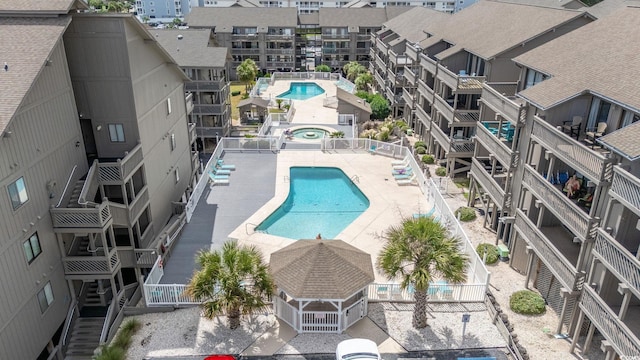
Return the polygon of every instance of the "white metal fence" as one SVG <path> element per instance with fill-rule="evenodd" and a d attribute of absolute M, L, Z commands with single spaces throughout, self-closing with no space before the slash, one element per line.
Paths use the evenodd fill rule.
<path fill-rule="evenodd" d="M 340 311 L 336 310 L 332 311 L 301 311 L 288 303 L 280 297 L 274 297 L 273 302 L 274 314 L 291 326 L 300 333 L 340 333 L 345 330 L 359 320 L 364 317 L 366 308 L 365 300 L 362 299 L 352 304 L 348 307 Z"/>

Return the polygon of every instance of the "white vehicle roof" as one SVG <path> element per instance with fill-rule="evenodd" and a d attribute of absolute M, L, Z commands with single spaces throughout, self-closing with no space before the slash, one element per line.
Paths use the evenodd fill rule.
<path fill-rule="evenodd" d="M 337 360 L 371 359 L 379 359 L 380 357 L 376 343 L 367 339 L 349 339 L 339 343 L 336 349 L 336 354 Z"/>

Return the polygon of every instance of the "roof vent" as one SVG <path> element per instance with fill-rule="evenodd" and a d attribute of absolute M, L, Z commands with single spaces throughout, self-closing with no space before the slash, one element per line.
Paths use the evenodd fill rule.
<path fill-rule="evenodd" d="M 177 39 L 180 40 L 184 39 L 183 38 L 183 35 L 179 34 L 178 36 L 177 34 Z"/>

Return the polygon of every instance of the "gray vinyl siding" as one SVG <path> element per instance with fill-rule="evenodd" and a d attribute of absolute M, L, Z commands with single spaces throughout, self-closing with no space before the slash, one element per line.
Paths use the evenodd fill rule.
<path fill-rule="evenodd" d="M 74 177 L 81 177 L 87 170 L 83 144 L 76 148 L 76 142 L 82 140 L 63 44 L 61 40 L 50 55 L 51 64 L 44 67 L 9 125 L 12 135 L 8 138 L 0 138 L 0 289 L 0 359 L 31 359 L 37 356 L 64 320 L 69 304 L 69 296 L 60 258 L 60 253 L 49 214 L 49 208 L 58 202 L 73 168 L 77 164 Z M 28 201 L 14 212 L 8 196 L 7 186 L 22 176 L 26 185 Z M 23 242 L 37 231 L 42 253 L 29 264 L 23 249 Z M 37 294 L 50 280 L 55 300 L 43 315 L 37 300 Z M 47 184 L 51 181 L 57 183 L 53 188 L 54 197 L 50 199 Z"/>

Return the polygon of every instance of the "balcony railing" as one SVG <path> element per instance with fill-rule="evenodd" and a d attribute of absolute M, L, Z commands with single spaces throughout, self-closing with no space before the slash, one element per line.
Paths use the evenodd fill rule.
<path fill-rule="evenodd" d="M 409 67 L 405 67 L 404 72 L 404 76 L 407 82 L 411 85 L 415 85 L 416 83 L 416 75 L 413 70 Z"/>
<path fill-rule="evenodd" d="M 415 46 L 407 45 L 405 51 L 405 53 L 409 59 L 411 59 L 414 63 L 418 61 L 418 51 L 416 47 Z"/>
<path fill-rule="evenodd" d="M 75 256 L 63 257 L 63 263 L 65 271 L 65 275 L 109 275 L 118 269 L 120 262 L 116 249 L 112 248 L 106 256 Z"/>
<path fill-rule="evenodd" d="M 597 185 L 602 181 L 607 181 L 611 180 L 612 174 L 612 165 L 613 159 L 608 158 L 598 153 L 568 136 L 545 121 L 537 116 L 534 116 L 534 121 L 532 131 L 532 136 L 534 140 L 542 145 L 567 164 L 579 172 L 585 175 Z"/>
<path fill-rule="evenodd" d="M 69 228 L 93 228 L 100 229 L 109 223 L 112 217 L 109 207 L 106 202 L 102 204 L 98 204 L 94 207 L 82 208 L 51 208 L 50 211 L 54 228 L 58 229 Z"/>
<path fill-rule="evenodd" d="M 196 131 L 196 123 L 188 123 L 189 137 L 190 143 L 193 143 L 195 140 L 197 136 Z"/>
<path fill-rule="evenodd" d="M 223 114 L 226 109 L 226 106 L 222 105 L 199 104 L 195 104 L 194 107 L 193 114 Z"/>
<path fill-rule="evenodd" d="M 378 68 L 379 69 L 385 69 L 387 68 L 385 63 L 381 57 L 377 55 L 376 54 L 375 61 L 376 65 Z"/>
<path fill-rule="evenodd" d="M 142 150 L 142 146 L 139 144 L 129 152 L 121 159 L 116 162 L 102 162 L 98 163 L 99 175 L 99 179 L 102 184 L 109 185 L 117 185 L 127 180 L 134 171 L 142 165 L 143 155 Z"/>
<path fill-rule="evenodd" d="M 447 151 L 449 150 L 450 146 L 450 140 L 448 135 L 444 133 L 442 129 L 441 128 L 437 126 L 433 126 L 432 129 L 431 133 L 435 140 Z"/>
<path fill-rule="evenodd" d="M 436 94 L 434 103 L 434 107 L 448 120 L 451 124 L 454 120 L 454 111 L 452 107 L 443 98 Z"/>
<path fill-rule="evenodd" d="M 135 221 L 145 209 L 149 203 L 149 193 L 148 188 L 149 187 L 145 186 L 142 191 L 138 193 L 135 199 L 129 205 L 129 220 L 132 225 Z"/>
<path fill-rule="evenodd" d="M 516 214 L 515 227 L 518 232 L 534 250 L 540 260 L 544 262 L 549 269 L 565 288 L 571 291 L 578 290 L 582 288 L 584 273 L 578 273 L 575 268 L 549 241 L 546 237 L 527 217 L 520 209 L 516 209 Z"/>
<path fill-rule="evenodd" d="M 482 85 L 487 77 L 479 76 L 457 75 L 442 65 L 438 64 L 437 78 L 454 91 L 461 93 L 474 94 L 480 94 L 482 91 Z"/>
<path fill-rule="evenodd" d="M 185 83 L 185 91 L 220 91 L 225 87 L 227 83 L 223 79 L 216 81 L 193 81 Z"/>
<path fill-rule="evenodd" d="M 630 209 L 637 213 L 640 213 L 640 180 L 625 170 L 618 166 L 614 166 L 613 169 L 614 174 L 613 175 L 611 187 L 609 192 L 611 196 L 617 199 Z"/>
<path fill-rule="evenodd" d="M 416 107 L 415 106 L 413 97 L 406 88 L 403 88 L 402 97 L 404 100 L 404 102 L 412 108 Z"/>
<path fill-rule="evenodd" d="M 551 212 L 565 225 L 575 234 L 583 240 L 594 238 L 596 232 L 598 223 L 597 219 L 592 219 L 588 214 L 575 204 L 563 193 L 538 173 L 529 165 L 525 165 L 523 176 L 523 186 L 528 187 L 538 200 L 543 202 L 547 210 Z"/>
<path fill-rule="evenodd" d="M 433 91 L 423 80 L 419 79 L 417 83 L 417 88 L 421 95 L 426 98 L 429 102 L 433 102 L 433 95 L 434 95 Z"/>
<path fill-rule="evenodd" d="M 437 71 L 437 65 L 436 61 L 430 58 L 426 55 L 424 54 L 420 54 L 420 65 L 427 71 L 435 75 Z"/>
<path fill-rule="evenodd" d="M 483 166 L 477 159 L 473 158 L 470 173 L 476 180 L 479 183 L 483 190 L 485 190 L 491 198 L 493 202 L 503 209 L 510 208 L 504 202 L 505 196 L 505 192 L 496 182 L 491 176 L 490 174 L 486 172 Z"/>
<path fill-rule="evenodd" d="M 416 113 L 419 119 L 426 125 L 427 129 L 430 129 L 431 125 L 431 116 L 420 106 L 416 104 Z"/>
<path fill-rule="evenodd" d="M 385 88 L 385 82 L 381 75 L 376 71 L 374 71 L 374 78 L 376 79 L 376 83 L 377 81 L 379 87 L 383 89 Z"/>
<path fill-rule="evenodd" d="M 186 109 L 187 114 L 190 114 L 193 110 L 193 93 L 187 93 L 185 97 Z"/>
<path fill-rule="evenodd" d="M 616 353 L 629 358 L 640 358 L 640 341 L 634 334 L 616 315 L 602 299 L 598 295 L 591 287 L 585 287 L 583 291 L 580 303 L 580 307 L 583 311 L 614 349 Z"/>
<path fill-rule="evenodd" d="M 476 140 L 480 142 L 485 149 L 491 154 L 493 154 L 502 165 L 513 168 L 513 167 L 517 166 L 516 155 L 510 148 L 505 145 L 505 143 L 492 134 L 485 126 L 480 125 L 476 127 Z"/>
<path fill-rule="evenodd" d="M 149 249 L 134 249 L 135 259 L 136 257 L 136 263 L 138 267 L 146 267 L 151 268 L 154 264 L 158 256 L 155 250 Z"/>
<path fill-rule="evenodd" d="M 515 125 L 526 123 L 526 109 L 522 104 L 518 104 L 508 97 L 515 94 L 515 89 L 510 89 L 511 86 L 515 87 L 518 83 L 484 83 L 482 94 L 480 99 L 484 104 L 490 108 L 496 113 L 501 115 L 510 122 Z M 500 90 L 504 90 L 501 93 Z"/>
<path fill-rule="evenodd" d="M 640 261 L 635 257 L 615 239 L 601 229 L 599 229 L 595 242 L 593 250 L 595 256 L 603 262 L 611 272 L 615 274 L 619 281 L 626 283 L 629 287 L 635 293 L 637 297 L 640 297 Z"/>

